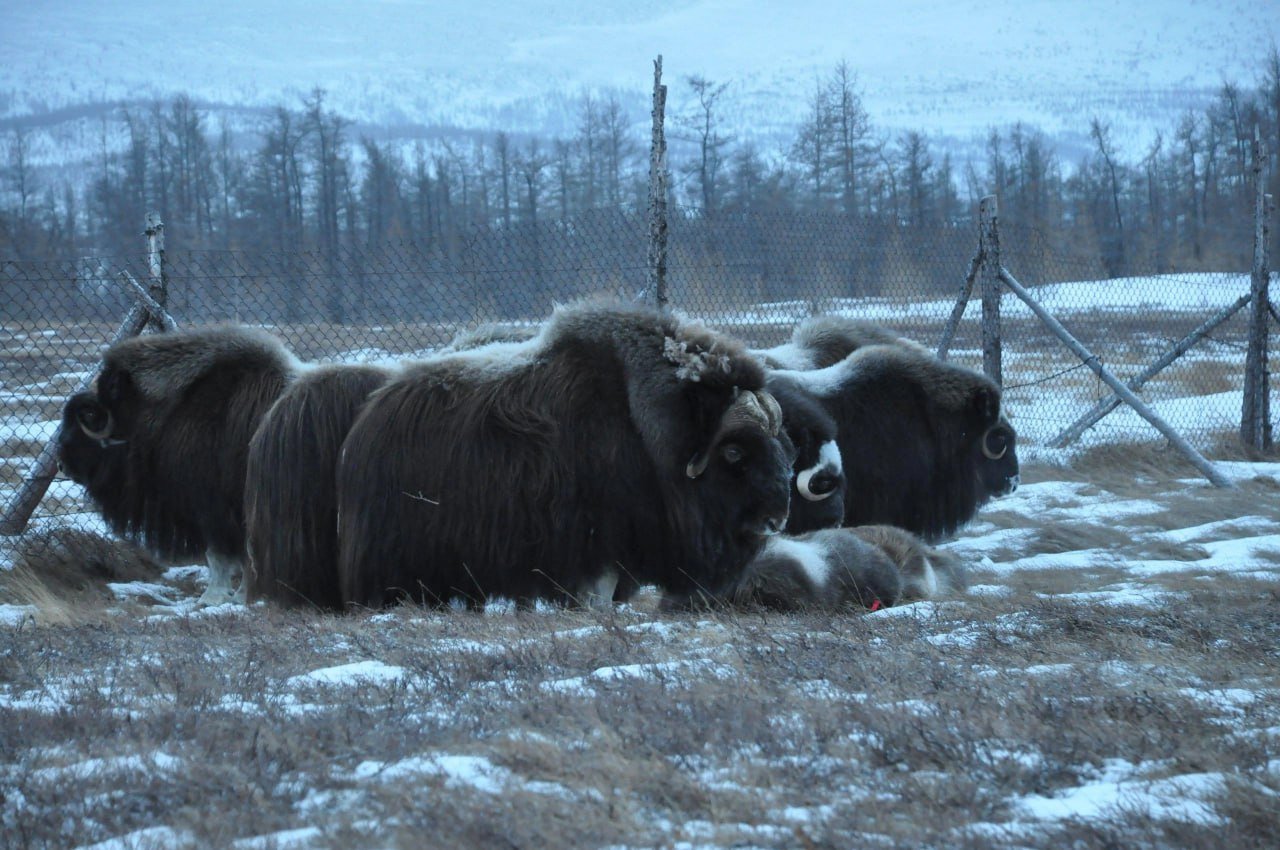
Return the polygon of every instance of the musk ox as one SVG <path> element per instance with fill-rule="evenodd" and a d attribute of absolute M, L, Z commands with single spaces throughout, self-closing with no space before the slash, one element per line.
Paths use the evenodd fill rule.
<path fill-rule="evenodd" d="M 265 598 L 288 607 L 306 605 L 341 610 L 342 602 L 337 580 L 337 514 L 335 476 L 341 446 L 369 395 L 390 380 L 396 368 L 389 364 L 335 364 L 313 367 L 294 380 L 264 416 L 249 445 L 244 494 L 248 557 L 244 583 L 249 603 Z"/>
<path fill-rule="evenodd" d="M 241 326 L 219 325 L 127 339 L 108 349 L 94 389 L 73 395 L 65 405 L 58 443 L 58 464 L 66 475 L 83 486 L 112 531 L 141 543 L 148 551 L 165 560 L 178 561 L 204 556 L 209 566 L 210 583 L 200 601 L 207 603 L 230 601 L 245 554 L 243 500 L 246 457 L 251 436 L 265 412 L 301 365 L 279 341 L 262 330 Z"/>
<path fill-rule="evenodd" d="M 838 423 L 838 446 L 844 473 L 844 525 L 890 524 L 936 540 L 952 533 L 993 497 L 1013 492 L 1019 482 L 1014 429 L 1001 414 L 1001 388 L 979 372 L 940 361 L 918 348 L 896 344 L 864 346 L 832 366 L 811 371 L 772 370 L 767 385 L 784 405 L 797 394 L 810 394 Z M 811 529 L 802 512 L 788 526 L 793 533 Z"/>
<path fill-rule="evenodd" d="M 735 606 L 788 610 L 812 609 L 833 610 L 860 608 L 870 610 L 923 599 L 931 599 L 962 591 L 967 587 L 965 564 L 955 555 L 930 546 L 905 530 L 888 526 L 867 526 L 820 530 L 797 536 L 783 535 L 770 539 L 757 557 L 750 562 L 728 597 Z"/>
<path fill-rule="evenodd" d="M 489 597 L 608 600 L 618 576 L 658 585 L 675 595 L 727 587 L 767 538 L 781 529 L 788 513 L 792 454 L 780 430 L 780 410 L 765 387 L 762 365 L 732 340 L 670 315 L 635 307 L 589 304 L 558 309 L 536 337 L 524 343 L 482 348 L 411 364 L 369 399 L 344 442 L 338 467 L 339 589 L 346 605 L 382 606 L 408 596 L 433 604 L 460 597 L 476 605 Z"/>
<path fill-rule="evenodd" d="M 844 500 L 845 482 L 842 460 L 838 444 L 838 427 L 835 419 L 812 393 L 791 383 L 783 381 L 774 383 L 770 390 L 782 409 L 784 430 L 797 452 L 794 467 L 794 488 L 788 530 L 798 529 L 807 530 L 842 525 L 845 514 Z"/>

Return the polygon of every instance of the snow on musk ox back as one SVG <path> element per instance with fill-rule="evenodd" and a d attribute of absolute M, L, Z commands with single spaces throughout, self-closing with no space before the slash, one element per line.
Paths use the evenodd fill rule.
<path fill-rule="evenodd" d="M 137 337 L 123 341 L 106 350 L 103 369 L 93 389 L 72 396 L 65 405 L 58 445 L 58 464 L 68 477 L 81 485 L 113 531 L 142 543 L 153 554 L 168 561 L 206 556 L 212 580 L 203 601 L 224 601 L 232 595 L 232 576 L 245 559 L 243 498 L 247 445 L 264 413 L 296 373 L 300 365 L 275 337 L 256 329 L 229 325 Z"/>
<path fill-rule="evenodd" d="M 785 404 L 798 393 L 814 397 L 837 422 L 839 452 L 845 480 L 843 524 L 851 526 L 881 523 L 897 526 L 937 541 L 973 518 L 977 510 L 993 497 L 1013 492 L 1019 482 L 1015 431 L 1001 413 L 1001 388 L 979 372 L 940 361 L 915 345 L 877 344 L 858 349 L 833 365 L 811 371 L 775 369 L 769 373 L 769 386 Z M 798 532 L 821 526 L 802 510 L 797 511 L 788 530 Z"/>
<path fill-rule="evenodd" d="M 521 346 L 470 351 L 412 364 L 368 401 L 347 438 L 338 467 L 339 579 L 346 604 L 379 606 L 407 597 L 437 604 L 456 597 L 477 605 L 490 597 L 608 600 L 611 585 L 620 575 L 679 594 L 725 587 L 787 518 L 792 450 L 780 430 L 780 410 L 764 387 L 764 369 L 738 343 L 694 324 L 649 309 L 595 304 L 558 309 L 536 338 Z"/>

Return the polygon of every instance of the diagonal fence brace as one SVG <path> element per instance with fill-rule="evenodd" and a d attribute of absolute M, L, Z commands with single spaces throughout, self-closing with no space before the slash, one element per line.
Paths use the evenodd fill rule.
<path fill-rule="evenodd" d="M 1028 292 L 1005 268 L 1001 267 L 999 272 L 1000 280 L 1074 353 L 1124 402 L 1150 423 L 1216 487 L 1231 488 L 1233 483 L 1205 458 L 1153 410 L 1140 399 L 1122 382 L 1101 364 L 1098 358 L 1081 343 Z"/>
<path fill-rule="evenodd" d="M 1196 328 L 1140 373 L 1126 383 L 1127 387 L 1136 392 L 1150 380 L 1205 338 L 1215 329 L 1230 318 L 1251 301 L 1252 295 L 1247 293 Z M 1063 448 L 1081 437 L 1086 430 L 1092 427 L 1122 404 L 1121 399 L 1113 393 L 1099 402 L 1051 440 L 1048 445 L 1053 448 Z"/>

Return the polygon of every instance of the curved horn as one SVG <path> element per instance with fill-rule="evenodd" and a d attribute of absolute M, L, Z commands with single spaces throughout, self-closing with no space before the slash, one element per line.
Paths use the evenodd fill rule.
<path fill-rule="evenodd" d="M 105 423 L 99 428 L 92 427 L 85 419 L 85 413 L 91 408 L 83 408 L 75 414 L 77 423 L 86 436 L 94 440 L 105 441 L 110 435 L 113 428 L 113 417 L 110 410 L 106 408 L 97 408 L 104 410 L 106 415 Z"/>
<path fill-rule="evenodd" d="M 992 460 L 1000 460 L 1007 454 L 1008 448 L 1008 439 L 1004 444 L 998 452 L 991 449 L 989 445 L 989 439 L 992 433 L 998 430 L 998 426 L 991 428 L 983 435 L 982 444 L 982 451 L 985 457 Z"/>
<path fill-rule="evenodd" d="M 781 407 L 774 396 L 769 392 L 763 390 L 752 393 L 756 397 L 766 418 L 766 426 L 769 434 L 774 437 L 779 433 L 782 423 L 782 412 Z"/>
<path fill-rule="evenodd" d="M 814 467 L 805 470 L 798 474 L 796 481 L 797 491 L 806 499 L 810 501 L 820 501 L 828 498 L 835 492 L 834 488 L 824 493 L 814 493 L 810 488 L 810 482 L 814 475 L 819 471 L 820 467 Z"/>

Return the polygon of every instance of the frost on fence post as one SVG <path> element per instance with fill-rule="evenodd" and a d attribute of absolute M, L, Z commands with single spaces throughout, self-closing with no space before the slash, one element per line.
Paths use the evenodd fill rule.
<path fill-rule="evenodd" d="M 1248 343 L 1246 358 L 1240 437 L 1245 445 L 1260 451 L 1272 449 L 1273 438 L 1270 420 L 1270 402 L 1268 366 L 1269 300 L 1269 266 L 1268 247 L 1272 198 L 1265 193 L 1262 164 L 1264 151 L 1256 127 L 1252 144 L 1253 174 L 1255 189 L 1255 232 L 1254 259 L 1251 278 L 1251 303 Z"/>
<path fill-rule="evenodd" d="M 163 224 L 158 213 L 150 212 L 146 215 L 144 232 L 147 240 L 149 277 L 149 289 L 151 297 L 162 308 L 167 309 L 167 273 L 164 267 L 164 243 Z M 153 331 L 161 331 L 165 329 L 159 316 L 150 314 L 148 325 Z"/>
<path fill-rule="evenodd" d="M 649 229 L 647 267 L 647 289 L 653 292 L 659 309 L 666 309 L 668 301 L 666 288 L 667 240 L 667 152 L 664 129 L 665 106 L 667 87 L 661 82 L 662 70 L 662 58 L 660 54 L 654 62 L 654 80 L 649 181 Z"/>
<path fill-rule="evenodd" d="M 980 225 L 980 242 L 979 253 L 982 258 L 980 276 L 981 283 L 983 368 L 986 375 L 999 385 L 1003 385 L 1002 369 L 1001 321 L 1000 316 L 1002 259 L 1000 249 L 998 227 L 998 207 L 996 195 L 982 198 L 979 209 Z"/>

